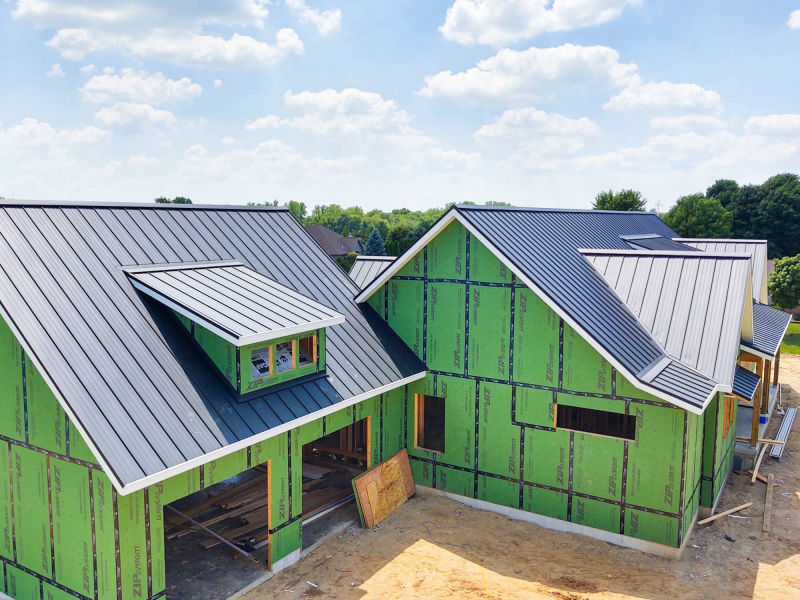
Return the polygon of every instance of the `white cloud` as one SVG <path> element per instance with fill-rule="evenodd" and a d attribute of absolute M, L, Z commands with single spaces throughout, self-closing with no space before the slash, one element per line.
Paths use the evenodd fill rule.
<path fill-rule="evenodd" d="M 218 88 L 222 86 L 223 84 L 222 80 L 218 79 L 213 80 L 213 84 L 214 88 Z"/>
<path fill-rule="evenodd" d="M 89 64 L 82 66 L 80 69 L 81 73 L 88 74 L 89 74 L 93 73 L 95 69 L 95 65 L 93 64 Z"/>
<path fill-rule="evenodd" d="M 640 4 L 642 0 L 456 0 L 447 11 L 445 21 L 440 30 L 445 38 L 464 45 L 484 44 L 501 46 L 531 38 L 545 32 L 567 31 L 601 24 L 616 19 L 627 6 Z"/>
<path fill-rule="evenodd" d="M 303 44 L 293 29 L 285 28 L 277 31 L 275 44 L 270 44 L 257 40 L 252 37 L 235 33 L 227 40 L 219 36 L 161 29 L 136 37 L 130 35 L 93 31 L 85 29 L 60 29 L 47 44 L 56 49 L 66 58 L 80 61 L 89 53 L 107 53 L 128 54 L 140 58 L 196 67 L 222 68 L 252 65 L 274 65 L 293 53 L 303 54 Z"/>
<path fill-rule="evenodd" d="M 59 63 L 51 65 L 53 66 L 47 71 L 46 76 L 51 77 L 56 77 L 61 78 L 65 77 L 65 73 Z"/>
<path fill-rule="evenodd" d="M 654 129 L 658 129 L 681 132 L 693 131 L 697 128 L 721 128 L 726 125 L 721 119 L 708 115 L 682 115 L 680 116 L 663 116 L 651 118 L 651 125 Z"/>
<path fill-rule="evenodd" d="M 314 25 L 317 28 L 319 35 L 326 36 L 341 29 L 341 9 L 336 9 L 322 10 L 309 8 L 306 4 L 305 0 L 286 0 L 286 4 L 292 12 L 297 15 L 301 23 Z"/>
<path fill-rule="evenodd" d="M 793 29 L 800 29 L 800 8 L 791 13 L 787 23 L 788 26 Z"/>
<path fill-rule="evenodd" d="M 128 160 L 129 164 L 137 166 L 144 166 L 158 163 L 159 161 L 157 158 L 142 154 L 138 154 L 130 156 Z"/>
<path fill-rule="evenodd" d="M 245 125 L 245 130 L 252 131 L 273 127 L 279 127 L 282 122 L 281 118 L 276 115 L 266 115 L 268 116 L 261 117 Z"/>
<path fill-rule="evenodd" d="M 486 98 L 508 100 L 545 100 L 567 91 L 588 93 L 622 87 L 629 82 L 637 69 L 637 65 L 620 63 L 617 51 L 607 46 L 577 46 L 570 43 L 558 47 L 544 48 L 533 47 L 523 51 L 504 49 L 491 58 L 479 62 L 475 67 L 455 74 L 448 70 L 425 78 L 426 85 L 417 93 L 423 96 L 432 97 L 440 96 Z"/>
<path fill-rule="evenodd" d="M 602 105 L 604 109 L 625 111 L 638 110 L 662 110 L 666 109 L 697 110 L 713 112 L 721 111 L 721 99 L 718 93 L 711 90 L 707 90 L 696 84 L 690 83 L 674 83 L 665 81 L 659 82 L 643 83 L 638 75 L 632 78 L 628 86 L 615 96 Z"/>
<path fill-rule="evenodd" d="M 796 136 L 800 135 L 800 114 L 770 114 L 772 115 L 754 116 L 749 118 L 745 123 L 745 131 L 749 133 L 777 136 Z"/>
<path fill-rule="evenodd" d="M 89 54 L 115 54 L 191 66 L 219 68 L 246 65 L 272 65 L 293 53 L 302 53 L 303 45 L 295 31 L 289 28 L 278 30 L 274 44 L 235 32 L 228 38 L 205 32 L 205 27 L 248 27 L 262 30 L 268 14 L 267 0 L 229 0 L 223 3 L 199 2 L 184 0 L 165 2 L 158 0 L 144 0 L 134 3 L 110 0 L 99 6 L 96 0 L 80 0 L 68 3 L 51 0 L 18 0 L 12 13 L 14 17 L 31 21 L 36 27 L 57 29 L 48 44 L 68 59 L 81 60 Z"/>
<path fill-rule="evenodd" d="M 198 96 L 202 93 L 202 87 L 187 77 L 176 80 L 168 78 L 161 73 L 149 74 L 143 71 L 138 71 L 128 68 L 123 68 L 118 74 L 112 71 L 93 76 L 80 90 L 85 100 L 97 103 L 105 103 L 119 101 L 137 101 L 155 105 L 179 101 L 186 101 Z"/>
<path fill-rule="evenodd" d="M 577 153 L 585 144 L 586 139 L 597 135 L 599 130 L 596 124 L 586 116 L 575 119 L 556 113 L 550 113 L 531 107 L 507 110 L 493 122 L 478 129 L 473 136 L 482 145 L 499 150 L 505 161 L 518 163 L 530 168 L 552 168 L 557 166 L 559 158 Z"/>
<path fill-rule="evenodd" d="M 225 136 L 227 137 L 223 137 L 220 141 L 223 145 L 227 145 L 230 146 L 235 145 L 239 142 L 238 141 L 237 139 L 230 136 Z"/>
<path fill-rule="evenodd" d="M 94 126 L 87 126 L 81 129 L 59 130 L 47 123 L 29 117 L 24 119 L 20 124 L 12 126 L 5 130 L 0 130 L 0 155 L 4 152 L 17 152 L 22 149 L 42 149 L 46 152 L 56 153 L 68 147 L 79 145 L 90 145 L 100 143 L 110 138 L 110 132 L 98 128 Z"/>
<path fill-rule="evenodd" d="M 155 108 L 148 104 L 141 104 L 125 102 L 119 102 L 107 107 L 102 108 L 95 114 L 95 118 L 108 128 L 130 132 L 137 132 L 168 129 L 173 129 L 177 123 L 176 117 L 169 111 Z"/>

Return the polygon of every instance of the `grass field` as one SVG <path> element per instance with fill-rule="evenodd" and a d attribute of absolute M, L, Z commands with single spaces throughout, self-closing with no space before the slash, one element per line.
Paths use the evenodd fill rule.
<path fill-rule="evenodd" d="M 782 344 L 781 349 L 782 353 L 796 354 L 800 355 L 800 323 L 796 322 L 790 323 L 785 337 Z"/>

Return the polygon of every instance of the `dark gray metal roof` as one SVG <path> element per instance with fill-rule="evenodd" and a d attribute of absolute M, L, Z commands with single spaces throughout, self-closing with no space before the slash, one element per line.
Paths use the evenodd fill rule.
<path fill-rule="evenodd" d="M 710 239 L 688 238 L 675 238 L 675 241 L 707 252 L 742 253 L 750 254 L 752 261 L 752 279 L 753 285 L 752 294 L 754 301 L 764 303 L 768 301 L 767 288 L 767 252 L 768 248 L 766 240 L 738 239 Z"/>
<path fill-rule="evenodd" d="M 733 392 L 741 397 L 752 401 L 754 397 L 761 380 L 758 375 L 743 367 L 737 365 L 733 383 Z"/>
<path fill-rule="evenodd" d="M 425 367 L 388 327 L 380 326 L 353 301 L 359 287 L 329 258 L 287 210 L 155 205 L 134 206 L 0 202 L 0 310 L 67 410 L 87 436 L 113 480 L 127 492 L 231 450 L 231 446 L 272 430 L 279 421 L 285 425 L 315 407 L 300 400 L 303 388 L 278 395 L 288 410 L 265 399 L 277 417 L 247 418 L 228 406 L 221 378 L 209 368 L 199 372 L 186 335 L 178 345 L 152 307 L 159 305 L 135 290 L 124 268 L 175 263 L 235 261 L 308 297 L 319 299 L 346 316 L 345 322 L 328 330 L 325 382 L 316 381 L 310 391 L 324 387 L 328 390 L 313 399 L 319 403 L 363 398 L 423 373 Z M 352 348 L 361 348 L 357 360 L 351 360 Z"/>
<path fill-rule="evenodd" d="M 346 319 L 343 315 L 239 263 L 209 265 L 199 264 L 182 266 L 142 267 L 126 270 L 138 290 L 160 301 L 186 317 L 202 325 L 233 344 L 241 346 L 305 332 L 342 323 Z"/>
<path fill-rule="evenodd" d="M 714 390 L 716 383 L 692 368 L 669 359 L 659 345 L 592 265 L 584 258 L 579 249 L 590 248 L 628 250 L 628 244 L 620 237 L 653 234 L 667 238 L 675 237 L 675 233 L 654 213 L 464 206 L 460 205 L 454 208 L 496 251 L 514 265 L 557 306 L 584 329 L 591 339 L 610 354 L 637 379 L 660 390 L 676 401 L 701 410 Z M 653 365 L 660 363 L 660 371 L 654 374 Z"/>
<path fill-rule="evenodd" d="M 348 274 L 359 287 L 359 289 L 363 289 L 372 281 L 391 265 L 391 263 L 397 258 L 393 256 L 381 256 L 359 255 L 354 262 Z"/>
<path fill-rule="evenodd" d="M 739 346 L 745 302 L 752 302 L 747 293 L 747 285 L 750 274 L 750 260 L 748 255 L 726 255 L 685 249 L 681 252 L 642 250 L 584 250 L 584 254 L 668 355 L 711 379 L 728 386 L 732 385 Z"/>
<path fill-rule="evenodd" d="M 647 235 L 621 236 L 621 237 L 631 249 L 642 249 L 674 251 L 685 251 L 692 248 L 666 237 L 653 234 Z"/>
<path fill-rule="evenodd" d="M 791 319 L 790 314 L 764 304 L 753 303 L 753 344 L 743 342 L 743 345 L 763 354 L 773 357 L 777 355 Z"/>

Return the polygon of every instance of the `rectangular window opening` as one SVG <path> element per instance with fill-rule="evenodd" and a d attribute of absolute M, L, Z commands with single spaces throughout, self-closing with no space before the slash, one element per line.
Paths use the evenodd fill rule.
<path fill-rule="evenodd" d="M 317 359 L 317 340 L 316 335 L 309 336 L 299 339 L 298 344 L 298 366 L 305 366 L 311 364 L 316 363 Z"/>
<path fill-rule="evenodd" d="M 445 398 L 429 395 L 415 394 L 415 447 L 438 453 L 445 453 Z"/>
<path fill-rule="evenodd" d="M 296 367 L 295 341 L 288 341 L 277 344 L 276 343 L 275 350 L 276 372 L 279 373 L 289 371 Z"/>
<path fill-rule="evenodd" d="M 627 415 L 611 412 L 559 404 L 556 407 L 556 428 L 565 429 L 630 440 L 636 440 L 636 415 Z"/>
<path fill-rule="evenodd" d="M 272 365 L 270 354 L 270 347 L 265 347 L 261 348 L 255 349 L 251 352 L 251 379 L 255 380 L 263 378 L 271 375 Z"/>

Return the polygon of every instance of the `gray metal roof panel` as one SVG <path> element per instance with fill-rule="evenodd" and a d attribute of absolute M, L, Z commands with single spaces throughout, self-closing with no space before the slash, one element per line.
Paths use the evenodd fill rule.
<path fill-rule="evenodd" d="M 349 274 L 350 278 L 358 285 L 360 289 L 363 289 L 384 271 L 385 271 L 397 257 L 391 256 L 381 256 L 359 255 L 354 262 L 350 269 Z"/>
<path fill-rule="evenodd" d="M 751 371 L 737 365 L 733 383 L 733 392 L 738 395 L 748 400 L 753 400 L 761 380 L 759 376 Z"/>
<path fill-rule="evenodd" d="M 757 302 L 765 302 L 767 298 L 767 257 L 768 245 L 766 240 L 734 239 L 710 239 L 688 238 L 673 238 L 675 242 L 696 248 L 702 251 L 716 253 L 720 252 L 731 253 L 745 253 L 751 256 L 752 262 L 753 299 Z"/>
<path fill-rule="evenodd" d="M 749 258 L 745 255 L 716 255 L 702 252 L 624 251 L 601 251 L 583 250 L 584 255 L 593 264 L 641 323 L 647 327 L 653 337 L 670 356 L 709 378 L 725 385 L 731 386 L 741 332 L 741 322 L 746 299 L 746 289 L 750 267 Z M 630 277 L 615 277 L 606 266 L 614 262 L 619 265 L 620 272 L 631 273 Z"/>
<path fill-rule="evenodd" d="M 269 430 L 251 402 L 237 403 L 226 383 L 208 369 L 189 367 L 199 351 L 185 341 L 177 346 L 152 305 L 161 306 L 137 293 L 122 267 L 158 265 L 171 261 L 235 261 L 302 294 L 319 299 L 346 316 L 346 322 L 330 330 L 327 339 L 327 373 L 324 383 L 303 384 L 314 397 L 324 393 L 324 405 L 362 395 L 423 372 L 425 367 L 388 327 L 376 329 L 353 301 L 358 287 L 332 262 L 286 210 L 243 210 L 239 207 L 192 208 L 145 205 L 132 206 L 61 203 L 21 203 L 0 201 L 0 308 L 31 357 L 122 486 L 127 486 Z M 289 414 L 300 414 L 308 405 L 300 401 Z M 359 348 L 359 360 L 350 362 L 353 348 Z M 259 406 L 267 413 L 271 401 Z"/>
<path fill-rule="evenodd" d="M 657 250 L 686 250 L 692 247 L 676 241 L 670 238 L 653 234 L 648 235 L 628 236 L 621 236 L 624 242 L 632 249 Z"/>
<path fill-rule="evenodd" d="M 790 314 L 770 306 L 754 302 L 753 309 L 753 325 L 754 335 L 752 344 L 743 343 L 759 352 L 773 357 L 777 355 L 784 336 L 791 320 Z"/>
<path fill-rule="evenodd" d="M 240 264 L 206 265 L 185 265 L 177 269 L 175 264 L 159 268 L 127 270 L 128 274 L 140 291 L 165 302 L 186 317 L 211 326 L 212 330 L 221 329 L 226 339 L 239 346 L 338 324 L 344 321 L 345 316 Z"/>

